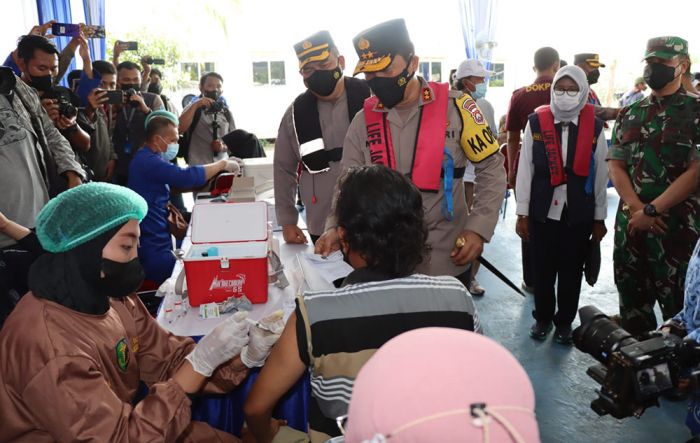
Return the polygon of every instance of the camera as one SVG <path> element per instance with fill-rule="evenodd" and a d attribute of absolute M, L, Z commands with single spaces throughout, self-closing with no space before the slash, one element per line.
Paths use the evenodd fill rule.
<path fill-rule="evenodd" d="M 579 309 L 580 326 L 574 330 L 573 337 L 576 348 L 594 357 L 600 364 L 587 368 L 587 374 L 601 385 L 596 399 L 591 402 L 591 408 L 600 416 L 609 414 L 618 419 L 633 416 L 639 418 L 648 407 L 659 406 L 658 399 L 660 395 L 671 392 L 678 384 L 679 376 L 684 373 L 690 373 L 700 362 L 700 345 L 693 340 L 685 340 L 678 335 L 654 331 L 648 334 L 646 339 L 639 341 L 594 306 L 586 306 Z M 697 379 L 700 372 L 691 372 L 691 378 Z"/>
<path fill-rule="evenodd" d="M 70 94 L 68 91 L 62 88 L 51 88 L 44 93 L 42 97 L 44 99 L 53 99 L 57 101 L 59 114 L 67 118 L 72 118 L 77 116 L 77 108 L 72 104 Z"/>
<path fill-rule="evenodd" d="M 223 102 L 219 100 L 217 100 L 210 106 L 206 109 L 206 113 L 209 114 L 213 114 L 221 112 L 224 110 L 225 106 Z"/>
<path fill-rule="evenodd" d="M 132 102 L 131 99 L 134 96 L 139 94 L 139 92 L 132 88 L 123 91 L 123 97 L 124 103 L 128 103 L 132 106 L 138 106 L 138 102 Z"/>

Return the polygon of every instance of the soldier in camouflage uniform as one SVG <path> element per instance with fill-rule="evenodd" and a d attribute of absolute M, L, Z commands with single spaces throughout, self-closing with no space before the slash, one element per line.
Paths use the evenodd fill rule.
<path fill-rule="evenodd" d="M 700 231 L 700 196 L 696 193 L 700 166 L 700 100 L 682 89 L 681 79 L 689 67 L 688 42 L 678 37 L 660 37 L 649 40 L 645 56 L 646 64 L 644 77 L 652 92 L 650 96 L 622 109 L 617 119 L 613 133 L 613 144 L 608 154 L 610 176 L 621 198 L 616 219 L 613 260 L 615 281 L 619 292 L 621 321 L 624 328 L 636 335 L 657 328 L 653 308 L 658 299 L 664 319 L 670 318 L 681 310 L 683 303 L 683 289 L 688 262 Z"/>

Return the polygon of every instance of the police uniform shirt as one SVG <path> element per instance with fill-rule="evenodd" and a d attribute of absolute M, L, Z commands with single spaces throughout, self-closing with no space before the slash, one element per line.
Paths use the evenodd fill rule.
<path fill-rule="evenodd" d="M 465 267 L 454 265 L 450 256 L 456 240 L 464 230 L 470 230 L 478 234 L 487 241 L 492 237 L 505 191 L 505 171 L 503 167 L 504 160 L 500 152 L 496 152 L 485 159 L 475 164 L 476 176 L 476 194 L 472 210 L 468 217 L 462 180 L 453 180 L 452 189 L 454 209 L 454 217 L 452 221 L 447 221 L 442 212 L 442 202 L 445 194 L 442 188 L 437 192 L 422 192 L 426 224 L 429 231 L 428 242 L 432 248 L 429 259 L 418 267 L 417 272 L 429 275 L 459 275 L 465 271 Z M 431 92 L 428 99 L 421 95 L 418 101 L 409 109 L 404 108 L 401 113 L 395 108 L 383 111 L 388 113 L 387 119 L 390 125 L 397 171 L 406 174 L 411 172 L 415 143 L 419 121 L 419 107 L 433 101 L 434 93 L 425 80 L 419 77 L 421 89 L 428 88 Z M 342 172 L 354 166 L 372 164 L 367 141 L 368 139 L 364 111 L 360 111 L 353 119 L 344 142 L 344 149 L 341 164 Z M 456 106 L 448 102 L 445 144 L 454 159 L 454 168 L 464 168 L 467 163 L 467 157 L 460 143 L 462 128 L 462 118 Z M 336 226 L 334 216 L 330 216 L 326 222 L 326 230 Z M 479 133 L 470 138 L 469 142 L 477 146 L 485 142 L 475 139 L 483 134 Z M 457 91 L 449 91 L 450 102 L 462 94 Z M 475 106 L 475 112 L 480 112 Z"/>
<path fill-rule="evenodd" d="M 293 115 L 293 106 L 290 105 L 283 116 L 275 145 L 273 169 L 274 173 L 274 190 L 277 221 L 280 226 L 298 224 L 298 212 L 296 208 L 297 171 L 301 159 Z M 308 230 L 310 234 L 319 236 L 323 234 L 325 221 L 330 211 L 334 187 L 341 171 L 340 162 L 330 162 L 330 171 L 311 175 L 303 166 L 299 182 L 301 198 L 305 206 Z M 347 90 L 334 102 L 317 100 L 318 111 L 325 150 L 329 151 L 342 146 L 350 121 L 348 114 Z"/>

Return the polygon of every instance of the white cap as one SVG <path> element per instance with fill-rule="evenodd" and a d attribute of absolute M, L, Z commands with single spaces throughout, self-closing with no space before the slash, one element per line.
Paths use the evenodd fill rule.
<path fill-rule="evenodd" d="M 456 79 L 460 79 L 471 76 L 480 77 L 487 77 L 495 72 L 493 71 L 486 70 L 480 61 L 476 59 L 467 59 L 460 63 L 455 75 Z"/>

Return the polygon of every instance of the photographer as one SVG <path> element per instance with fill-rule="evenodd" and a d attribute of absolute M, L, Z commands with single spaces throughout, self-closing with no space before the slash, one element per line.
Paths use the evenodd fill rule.
<path fill-rule="evenodd" d="M 59 54 L 58 59 L 58 71 L 53 80 L 54 84 L 58 84 L 66 73 L 74 56 L 76 49 L 80 43 L 78 37 L 74 37 Z M 27 35 L 31 35 L 42 36 L 51 39 L 56 37 L 48 33 L 56 21 L 52 20 L 41 25 L 37 25 L 32 28 Z M 21 71 L 19 65 L 19 57 L 17 49 L 16 49 L 8 55 L 3 64 L 3 65 L 12 69 L 17 76 L 21 76 Z"/>
<path fill-rule="evenodd" d="M 197 165 L 210 163 L 227 157 L 227 149 L 222 139 L 223 135 L 227 134 L 235 129 L 235 124 L 232 116 L 222 96 L 223 88 L 223 77 L 215 72 L 208 72 L 201 77 L 199 87 L 201 95 L 184 109 L 180 117 L 179 133 L 183 134 L 182 148 L 185 152 L 186 158 L 190 165 Z"/>
<path fill-rule="evenodd" d="M 126 61 L 117 65 L 117 83 L 119 88 L 124 94 L 123 103 L 115 106 L 114 110 L 117 114 L 113 135 L 113 143 L 117 158 L 113 182 L 125 186 L 128 180 L 128 173 L 130 161 L 135 154 L 143 145 L 145 141 L 145 120 L 147 115 L 153 111 L 163 109 L 163 103 L 158 95 L 146 92 L 141 93 L 141 68 L 136 63 Z"/>
<path fill-rule="evenodd" d="M 147 92 L 153 93 L 159 95 L 164 104 L 164 108 L 175 115 L 179 115 L 179 110 L 175 106 L 171 99 L 162 93 L 163 86 L 162 81 L 163 76 L 162 72 L 158 69 L 152 69 L 149 78 L 149 82 Z"/>
<path fill-rule="evenodd" d="M 95 181 L 111 181 L 116 161 L 116 154 L 113 147 L 111 125 L 114 116 L 113 105 L 108 104 L 107 92 L 116 90 L 116 69 L 110 62 L 104 61 L 91 62 L 89 55 L 83 60 L 85 69 L 81 78 L 78 92 L 86 106 L 79 111 L 90 125 L 91 150 L 84 156 L 88 166 L 93 172 Z"/>
<path fill-rule="evenodd" d="M 77 123 L 77 111 L 71 91 L 65 87 L 55 86 L 55 78 L 58 74 L 58 50 L 47 38 L 37 35 L 27 35 L 20 39 L 17 49 L 19 67 L 22 73 L 22 80 L 37 91 L 37 95 L 41 98 L 41 103 L 51 120 L 59 131 L 70 143 L 72 148 L 77 152 L 87 152 L 90 148 L 90 137 Z M 84 38 L 80 38 L 81 54 L 88 52 L 87 43 Z"/>

